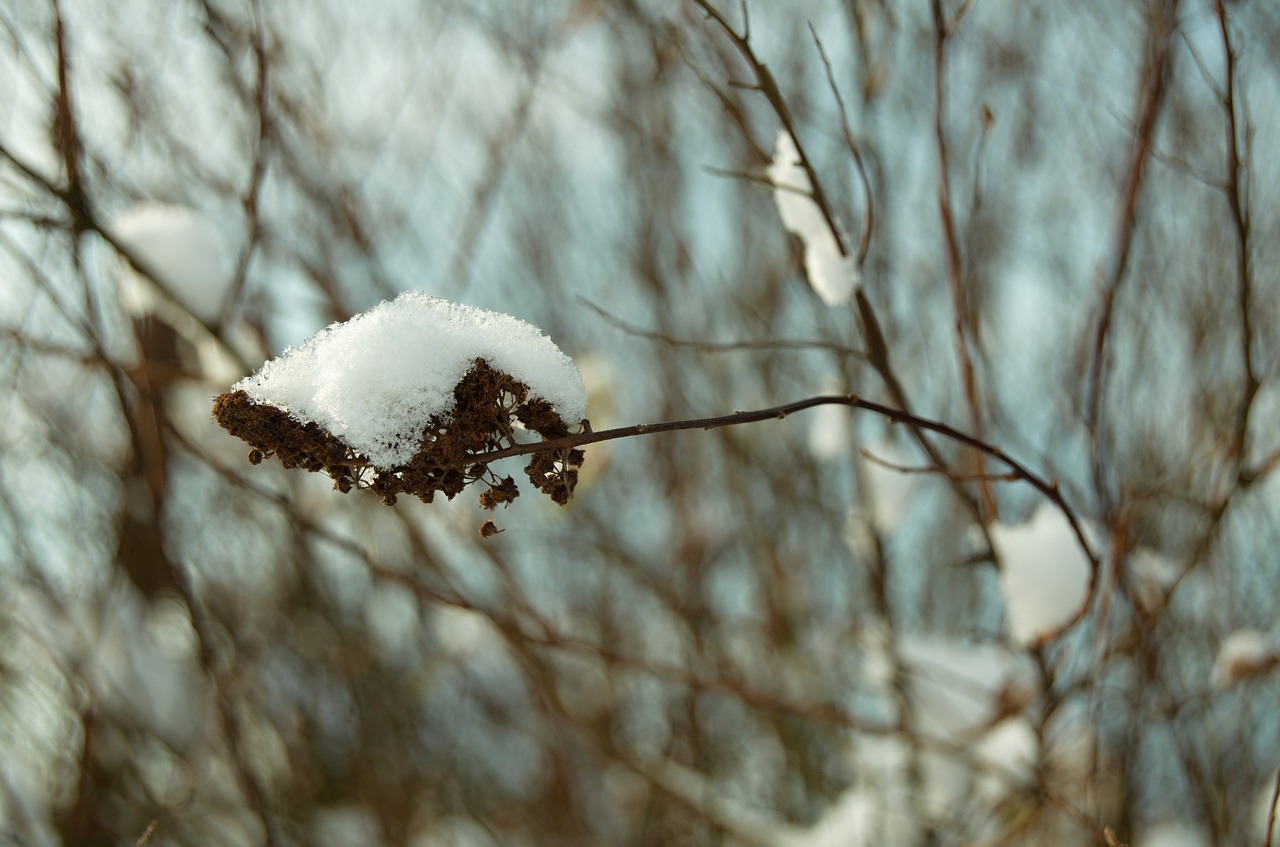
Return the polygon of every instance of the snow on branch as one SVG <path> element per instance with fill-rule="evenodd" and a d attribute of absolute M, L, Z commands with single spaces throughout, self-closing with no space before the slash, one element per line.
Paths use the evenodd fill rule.
<path fill-rule="evenodd" d="M 534 432 L 548 440 L 565 436 L 584 422 L 587 397 L 581 375 L 571 359 L 536 327 L 511 316 L 463 306 L 410 291 L 344 323 L 333 324 L 297 348 L 291 348 L 215 399 L 214 414 L 219 424 L 254 447 L 249 460 L 255 464 L 274 454 L 285 466 L 329 473 L 338 489 L 368 488 L 391 504 L 400 493 L 415 494 L 428 503 L 438 491 L 451 499 L 472 481 L 488 482 L 480 503 L 490 510 L 519 496 L 513 478 L 497 478 L 477 456 L 517 445 L 521 429 Z M 570 499 L 583 458 L 581 450 L 535 452 L 526 471 L 535 486 L 562 505 Z"/>
<path fill-rule="evenodd" d="M 804 244 L 804 260 L 807 277 L 815 292 L 830 306 L 849 302 L 859 282 L 859 272 L 854 258 L 843 253 L 839 240 L 813 195 L 812 182 L 803 166 L 798 148 L 791 134 L 784 129 L 779 132 L 774 157 L 767 171 L 774 188 L 774 199 L 785 230 L 799 237 Z"/>
<path fill-rule="evenodd" d="M 290 349 L 215 399 L 213 416 L 224 429 L 251 444 L 250 461 L 256 465 L 274 454 L 285 466 L 329 473 L 340 491 L 367 487 L 389 504 L 401 493 L 412 493 L 429 503 L 438 491 L 451 499 L 473 481 L 489 484 L 479 500 L 487 510 L 511 503 L 519 494 L 513 479 L 492 473 L 490 463 L 516 456 L 531 455 L 526 471 L 533 485 L 563 506 L 572 496 L 587 445 L 622 438 L 696 429 L 706 430 L 778 419 L 823 405 L 842 405 L 934 433 L 1000 461 L 1009 468 L 1008 481 L 1023 480 L 1039 490 L 1060 515 L 1041 519 L 1052 521 L 1063 544 L 1080 543 L 1061 575 L 1062 597 L 1080 595 L 1074 611 L 1033 609 L 1034 623 L 1014 623 L 1017 640 L 1041 642 L 1051 639 L 1078 620 L 1092 598 L 1099 563 L 1080 524 L 1058 488 L 994 446 L 948 425 L 852 395 L 822 395 L 773 407 L 713 417 L 642 424 L 593 432 L 585 419 L 586 393 L 582 377 L 574 363 L 534 326 L 510 316 L 454 304 L 416 293 L 406 293 L 346 322 L 328 327 L 299 347 Z M 498 531 L 490 519 L 480 530 L 485 537 Z M 519 431 L 538 433 L 540 441 L 520 440 Z M 1017 531 L 1002 537 L 1017 549 Z M 1018 599 L 1024 592 L 1016 587 L 1006 593 Z"/>

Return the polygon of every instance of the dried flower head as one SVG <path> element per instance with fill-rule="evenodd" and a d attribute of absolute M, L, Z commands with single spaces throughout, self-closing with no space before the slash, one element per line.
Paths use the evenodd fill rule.
<path fill-rule="evenodd" d="M 572 360 L 535 326 L 516 318 L 408 291 L 342 323 L 332 324 L 298 347 L 290 348 L 215 400 L 214 415 L 220 425 L 252 445 L 251 463 L 275 455 L 285 466 L 329 473 L 338 489 L 367 488 L 390 505 L 404 492 L 430 502 L 438 491 L 450 499 L 474 481 L 486 484 L 480 503 L 491 511 L 519 496 L 514 479 L 493 474 L 485 457 L 517 445 L 520 432 L 533 432 L 547 440 L 569 435 L 585 419 L 586 395 L 582 377 Z M 565 504 L 572 495 L 583 459 L 582 451 L 564 449 L 533 453 L 527 472 L 532 483 L 558 503 Z"/>
<path fill-rule="evenodd" d="M 516 444 L 520 429 L 536 433 L 546 440 L 571 434 L 571 428 L 547 401 L 531 397 L 528 386 L 478 358 L 455 387 L 452 410 L 429 418 L 418 433 L 402 435 L 416 440 L 417 450 L 407 462 L 384 467 L 374 466 L 368 458 L 316 423 L 300 421 L 273 405 L 255 402 L 244 390 L 233 390 L 216 397 L 213 408 L 214 418 L 225 430 L 251 445 L 249 459 L 254 465 L 274 455 L 287 468 L 299 467 L 333 477 L 336 489 L 366 488 L 391 505 L 401 493 L 414 494 L 429 504 L 437 492 L 451 499 L 472 482 L 486 483 L 479 502 L 490 511 L 514 501 L 520 494 L 513 478 L 496 476 L 481 457 Z M 534 486 L 562 506 L 571 498 L 584 457 L 583 450 L 547 450 L 532 454 L 526 472 Z"/>

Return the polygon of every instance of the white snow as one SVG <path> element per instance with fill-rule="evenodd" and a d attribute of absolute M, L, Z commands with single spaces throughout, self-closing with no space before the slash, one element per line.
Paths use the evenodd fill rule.
<path fill-rule="evenodd" d="M 205 323 L 214 323 L 218 318 L 232 280 L 230 253 L 220 233 L 210 219 L 186 207 L 151 203 L 136 205 L 111 221 L 111 232 L 124 248 L 145 265 L 145 271 L 155 275 L 168 292 L 187 310 Z M 152 282 L 130 272 L 122 282 L 122 298 L 132 313 L 140 315 L 155 311 L 163 301 L 157 295 Z"/>
<path fill-rule="evenodd" d="M 1015 642 L 1028 646 L 1043 643 L 1071 620 L 1086 602 L 1091 576 L 1090 563 L 1064 514 L 1051 503 L 1042 502 L 1027 522 L 1012 526 L 1001 523 L 991 527 L 991 539 L 1000 565 L 1000 582 L 1006 605 L 1006 622 L 1008 633 Z"/>
<path fill-rule="evenodd" d="M 826 834 L 840 819 L 846 828 L 844 840 L 814 839 L 813 844 L 881 845 L 914 843 L 931 822 L 970 820 L 974 829 L 956 837 L 978 837 L 993 809 L 1017 787 L 1033 782 L 1033 763 L 1041 759 L 1040 741 L 1021 710 L 1034 698 L 1036 689 L 1032 666 L 1025 656 L 1000 644 L 949 639 L 938 636 L 900 634 L 890 646 L 887 629 L 874 626 L 863 631 L 864 681 L 890 703 L 894 700 L 894 658 L 900 663 L 914 731 L 926 742 L 918 752 L 919 783 L 912 783 L 912 741 L 898 734 L 860 736 L 851 743 L 848 753 L 856 780 L 850 788 L 868 799 L 868 817 L 857 818 L 852 798 L 847 794 L 848 806 L 837 803 L 811 832 Z"/>
<path fill-rule="evenodd" d="M 1280 664 L 1280 651 L 1277 644 L 1265 633 L 1252 629 L 1240 629 L 1231 633 L 1220 646 L 1211 670 L 1211 681 L 1215 686 L 1222 687 L 1268 671 Z"/>
<path fill-rule="evenodd" d="M 528 385 L 533 396 L 548 401 L 570 426 L 585 418 L 586 396 L 582 376 L 570 358 L 536 327 L 512 316 L 453 303 L 409 291 L 343 323 L 334 323 L 300 346 L 288 350 L 233 387 L 247 392 L 253 401 L 281 408 L 303 423 L 315 422 L 383 469 L 407 462 L 417 450 L 422 427 L 430 417 L 450 412 L 454 403 L 453 389 L 478 358 Z"/>
<path fill-rule="evenodd" d="M 852 410 L 846 406 L 831 404 L 820 406 L 810 412 L 811 418 L 808 440 L 808 446 L 811 453 L 817 460 L 833 460 L 846 457 L 852 452 L 853 446 Z M 823 381 L 821 394 L 836 395 L 848 393 L 845 384 L 839 380 L 830 378 Z"/>
<path fill-rule="evenodd" d="M 932 738 L 959 741 L 973 738 L 1005 712 L 1008 705 L 1029 701 L 1034 686 L 1025 660 L 999 644 L 970 642 L 923 635 L 905 635 L 898 638 L 895 644 L 897 659 L 903 666 L 915 724 L 919 730 Z M 892 665 L 887 642 L 877 643 L 883 634 L 868 632 L 866 680 L 886 692 L 892 686 Z"/>
<path fill-rule="evenodd" d="M 885 813 L 882 802 L 875 792 L 859 788 L 848 789 L 836 799 L 817 822 L 808 829 L 792 833 L 783 843 L 787 847 L 858 847 L 875 843 L 875 839 L 883 830 L 883 817 Z"/>
<path fill-rule="evenodd" d="M 1133 843 L 1135 847 L 1206 847 L 1211 843 L 1202 827 L 1189 821 L 1165 821 L 1146 828 L 1141 833 L 1138 839 Z"/>
<path fill-rule="evenodd" d="M 1001 645 L 906 635 L 894 645 L 906 671 L 906 692 L 920 739 L 920 785 L 913 785 L 911 773 L 912 741 L 896 733 L 859 735 L 851 740 L 847 754 L 853 780 L 808 827 L 780 821 L 770 809 L 755 806 L 728 792 L 704 773 L 654 753 L 634 761 L 633 766 L 662 790 L 681 799 L 726 830 L 730 844 L 754 847 L 867 847 L 920 842 L 926 827 L 949 826 L 948 832 L 971 844 L 993 835 L 1003 820 L 999 809 L 1012 790 L 1034 782 L 1033 763 L 1042 760 L 1039 738 L 1018 705 L 1010 709 L 1010 693 L 1025 689 L 1026 698 L 1032 697 L 1033 668 L 1026 656 Z M 866 630 L 867 682 L 891 698 L 892 675 L 886 631 Z"/>
<path fill-rule="evenodd" d="M 891 440 L 884 439 L 859 457 L 861 478 L 867 488 L 871 506 L 871 517 L 875 530 L 884 537 L 892 534 L 903 521 L 917 493 L 917 474 L 897 468 L 910 468 L 920 465 L 915 455 Z"/>
<path fill-rule="evenodd" d="M 848 302 L 859 282 L 859 273 L 853 258 L 842 254 L 836 236 L 813 197 L 811 181 L 801 164 L 797 147 L 793 138 L 785 129 L 778 134 L 774 157 L 766 172 L 774 186 L 774 199 L 785 229 L 801 238 L 805 246 L 804 260 L 807 275 L 814 290 L 829 306 Z"/>

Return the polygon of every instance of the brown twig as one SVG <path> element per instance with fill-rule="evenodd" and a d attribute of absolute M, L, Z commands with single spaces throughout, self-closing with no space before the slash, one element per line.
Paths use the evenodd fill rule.
<path fill-rule="evenodd" d="M 910 466 L 891 462 L 875 455 L 870 451 L 864 448 L 858 452 L 868 461 L 879 466 L 904 474 L 947 474 L 953 479 L 968 481 L 977 479 L 977 476 L 952 474 L 934 466 Z M 986 473 L 982 478 L 986 480 L 998 482 L 1016 482 L 1021 480 L 1015 473 L 995 474 Z"/>
<path fill-rule="evenodd" d="M 749 341 L 715 342 L 675 338 L 666 334 L 643 329 L 612 314 L 597 304 L 580 296 L 578 301 L 596 313 L 609 324 L 632 336 L 660 342 L 671 346 L 691 348 L 706 352 L 732 352 L 746 350 L 804 350 L 823 349 L 846 357 L 865 358 L 865 354 L 853 348 L 832 342 L 798 339 L 766 339 Z"/>
<path fill-rule="evenodd" d="M 832 65 L 815 27 L 810 23 L 810 31 L 826 73 L 828 85 L 836 102 L 840 116 L 842 133 L 864 191 L 864 205 L 863 226 L 855 259 L 856 264 L 860 269 L 870 249 L 871 236 L 874 230 L 874 207 L 870 182 L 862 155 L 849 124 L 844 100 L 836 81 Z"/>
<path fill-rule="evenodd" d="M 933 432 L 956 443 L 979 452 L 1004 464 L 1017 480 L 1025 481 L 1046 497 L 1064 514 L 1091 565 L 1090 584 L 1085 609 L 1091 601 L 1100 561 L 1087 540 L 1077 517 L 1063 496 L 1057 482 L 1044 479 L 993 445 L 943 423 L 852 395 L 823 395 L 760 410 L 742 411 L 715 417 L 643 424 L 592 432 L 584 432 L 544 441 L 521 444 L 471 457 L 467 461 L 486 464 L 505 458 L 547 451 L 563 451 L 601 442 L 630 437 L 688 430 L 708 430 L 769 420 L 780 420 L 801 411 L 823 405 L 840 405 L 871 412 L 895 423 L 905 425 L 917 430 Z M 1079 615 L 1066 625 L 1074 625 Z"/>
<path fill-rule="evenodd" d="M 65 27 L 58 0 L 52 0 L 55 28 L 54 33 L 57 57 L 57 88 L 53 129 L 54 146 L 59 154 L 66 181 L 65 191 L 76 230 L 88 229 L 92 217 L 88 212 L 88 205 L 81 174 L 81 157 L 83 148 L 79 137 L 70 84 L 69 59 L 66 44 Z"/>

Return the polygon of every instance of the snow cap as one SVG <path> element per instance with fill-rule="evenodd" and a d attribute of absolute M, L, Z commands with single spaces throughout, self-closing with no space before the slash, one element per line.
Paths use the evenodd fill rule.
<path fill-rule="evenodd" d="M 416 292 L 407 292 L 343 323 L 334 323 L 298 347 L 291 348 L 233 387 L 245 391 L 254 402 L 277 407 L 302 423 L 315 423 L 369 459 L 375 467 L 385 469 L 409 461 L 418 449 L 423 427 L 430 418 L 450 413 L 455 403 L 453 390 L 478 358 L 528 386 L 532 396 L 546 401 L 570 425 L 585 418 L 586 396 L 582 376 L 570 358 L 534 325 L 511 316 L 453 303 Z"/>

